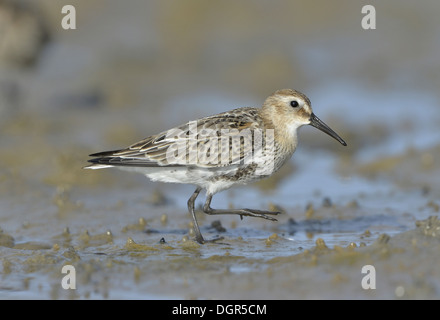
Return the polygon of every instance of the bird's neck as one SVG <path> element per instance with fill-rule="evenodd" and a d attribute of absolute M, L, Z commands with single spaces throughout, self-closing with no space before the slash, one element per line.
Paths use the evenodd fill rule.
<path fill-rule="evenodd" d="M 261 112 L 261 118 L 264 124 L 265 129 L 274 129 L 274 138 L 281 148 L 290 153 L 293 153 L 295 150 L 298 142 L 297 135 L 297 131 L 298 127 L 295 123 L 287 124 L 280 119 L 274 118 L 272 113 L 265 113 L 264 108 Z"/>

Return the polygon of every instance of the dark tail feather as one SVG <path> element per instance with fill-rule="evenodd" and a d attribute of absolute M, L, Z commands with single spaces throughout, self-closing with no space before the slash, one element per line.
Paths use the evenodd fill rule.
<path fill-rule="evenodd" d="M 108 157 L 114 155 L 114 154 L 119 152 L 123 150 L 121 149 L 119 150 L 107 151 L 95 153 L 89 155 L 89 156 L 94 157 Z M 94 160 L 93 158 L 92 160 Z"/>
<path fill-rule="evenodd" d="M 156 162 L 154 161 L 150 161 L 146 159 L 126 158 L 108 156 L 104 156 L 102 157 L 94 158 L 87 161 L 94 164 L 108 165 L 113 166 L 123 166 L 144 167 L 157 167 L 161 166 Z M 100 153 L 96 154 L 94 155 L 100 155 Z M 178 165 L 173 165 L 176 166 L 180 166 Z"/>

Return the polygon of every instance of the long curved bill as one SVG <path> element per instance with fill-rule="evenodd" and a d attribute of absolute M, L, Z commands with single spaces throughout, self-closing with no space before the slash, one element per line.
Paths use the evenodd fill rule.
<path fill-rule="evenodd" d="M 313 113 L 312 112 L 310 119 L 310 125 L 320 130 L 329 135 L 341 143 L 342 145 L 347 146 L 346 142 L 335 132 L 328 126 L 323 122 Z"/>

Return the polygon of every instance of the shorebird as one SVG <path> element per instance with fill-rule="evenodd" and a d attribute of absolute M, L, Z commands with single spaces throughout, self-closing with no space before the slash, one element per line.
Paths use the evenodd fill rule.
<path fill-rule="evenodd" d="M 347 145 L 343 139 L 313 113 L 310 100 L 303 94 L 291 89 L 283 89 L 275 92 L 266 99 L 261 108 L 240 108 L 195 120 L 141 140 L 124 149 L 95 153 L 90 155 L 93 159 L 87 160 L 93 164 L 84 168 L 89 169 L 98 169 L 112 167 L 142 173 L 153 181 L 192 184 L 197 187 L 187 202 L 189 212 L 192 216 L 196 241 L 202 244 L 207 242 L 202 235 L 196 218 L 194 204 L 201 190 L 206 189 L 206 200 L 203 207 L 203 212 L 209 215 L 232 214 L 254 217 L 277 221 L 273 216 L 281 212 L 251 209 L 211 209 L 211 201 L 214 194 L 238 184 L 244 184 L 270 176 L 280 168 L 293 154 L 297 146 L 297 130 L 304 125 L 311 125 L 329 135 L 345 146 Z"/>

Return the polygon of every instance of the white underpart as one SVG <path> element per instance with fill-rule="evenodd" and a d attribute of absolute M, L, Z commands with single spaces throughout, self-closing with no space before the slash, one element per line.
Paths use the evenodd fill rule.
<path fill-rule="evenodd" d="M 211 179 L 219 175 L 226 174 L 232 175 L 237 171 L 237 166 L 234 166 L 209 170 L 205 169 L 183 167 L 135 167 L 121 166 L 100 165 L 96 166 L 86 168 L 88 169 L 100 169 L 114 167 L 121 170 L 137 173 L 141 173 L 153 181 L 158 181 L 168 183 L 175 183 L 192 184 L 206 189 L 208 193 L 213 194 L 229 188 L 238 183 L 245 183 L 245 181 L 221 180 L 212 181 Z"/>

